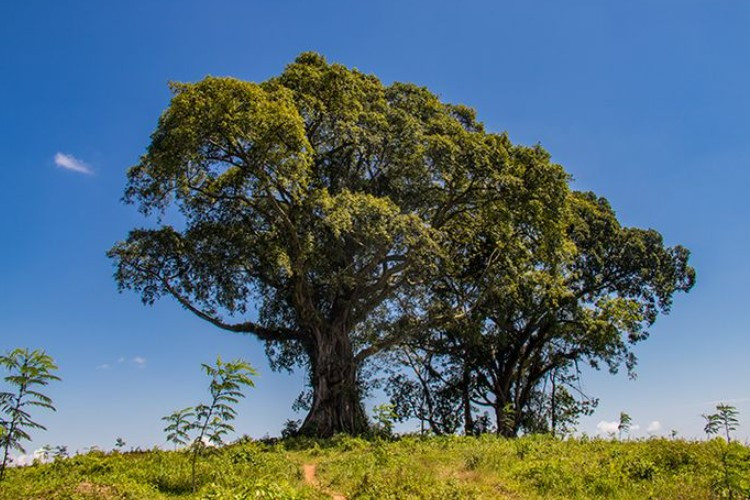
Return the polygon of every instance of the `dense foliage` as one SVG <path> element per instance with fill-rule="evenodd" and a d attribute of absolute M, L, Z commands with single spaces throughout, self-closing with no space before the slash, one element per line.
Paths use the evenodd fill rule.
<path fill-rule="evenodd" d="M 570 192 L 560 203 L 558 217 L 535 231 L 523 224 L 513 225 L 518 231 L 509 237 L 497 233 L 494 226 L 486 228 L 486 219 L 465 220 L 465 236 L 451 238 L 453 260 L 443 266 L 444 272 L 432 284 L 432 305 L 450 318 L 403 342 L 405 350 L 397 355 L 408 368 L 409 378 L 401 371 L 391 378 L 390 394 L 401 415 L 424 419 L 434 433 L 452 432 L 461 425 L 466 433 L 482 432 L 486 427 L 480 413 L 489 408 L 496 431 L 510 437 L 521 431 L 560 433 L 582 413 L 587 413 L 595 402 L 578 390 L 579 363 L 608 367 L 613 372 L 623 366 L 632 371 L 637 361 L 631 347 L 648 337 L 648 330 L 659 314 L 669 312 L 674 292 L 690 290 L 694 282 L 694 270 L 687 265 L 689 253 L 683 246 L 666 247 L 657 231 L 622 227 L 607 201 L 590 193 Z"/>
<path fill-rule="evenodd" d="M 592 194 L 571 192 L 568 173 L 542 148 L 513 145 L 506 134 L 488 133 L 471 108 L 444 103 L 427 89 L 404 83 L 383 84 L 376 78 L 308 53 L 300 55 L 281 75 L 260 84 L 210 76 L 195 84 L 173 84 L 174 97 L 161 117 L 146 154 L 129 171 L 125 198 L 146 214 L 180 213 L 179 223 L 135 230 L 110 250 L 120 288 L 136 290 L 147 304 L 167 294 L 197 316 L 222 329 L 252 334 L 266 342 L 275 367 L 305 366 L 311 388 L 308 414 L 300 429 L 302 433 L 327 437 L 337 432 L 360 433 L 368 428 L 361 402 L 368 381 L 363 372 L 365 362 L 389 348 L 409 349 L 433 380 L 420 386 L 420 397 L 451 414 L 463 415 L 464 431 L 471 433 L 487 428 L 476 417 L 476 406 L 490 410 L 497 431 L 505 435 L 547 427 L 585 411 L 569 390 L 579 361 L 632 368 L 635 361 L 629 346 L 643 339 L 659 312 L 668 312 L 674 292 L 690 290 L 694 279 L 686 248 L 665 246 L 657 231 L 621 227 L 607 201 Z M 561 391 L 548 395 L 545 380 Z M 438 386 L 436 394 L 424 394 L 429 385 Z"/>
<path fill-rule="evenodd" d="M 626 442 L 582 439 L 560 440 L 544 437 L 524 437 L 512 440 L 492 436 L 472 437 L 407 437 L 394 441 L 374 441 L 338 436 L 331 440 L 289 439 L 275 443 L 243 442 L 210 451 L 198 469 L 198 492 L 191 492 L 190 469 L 183 452 L 148 451 L 121 454 L 94 452 L 45 464 L 11 470 L 0 491 L 0 499 L 37 498 L 53 499 L 72 498 L 180 498 L 237 499 L 264 498 L 289 499 L 323 499 L 337 493 L 349 498 L 371 499 L 552 498 L 602 498 L 625 499 L 660 498 L 704 499 L 709 498 L 743 498 L 750 494 L 750 453 L 747 447 L 717 439 L 707 442 L 658 439 Z M 304 464 L 316 464 L 316 481 L 306 482 L 303 473 Z"/>

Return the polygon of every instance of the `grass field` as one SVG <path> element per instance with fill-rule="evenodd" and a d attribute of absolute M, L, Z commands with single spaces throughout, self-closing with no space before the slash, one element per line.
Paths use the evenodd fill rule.
<path fill-rule="evenodd" d="M 124 498 L 291 499 L 417 499 L 504 498 L 515 499 L 556 498 L 675 499 L 747 498 L 750 491 L 750 450 L 744 445 L 716 440 L 704 442 L 658 439 L 622 442 L 596 439 L 557 440 L 547 437 L 532 436 L 511 440 L 494 437 L 404 437 L 393 441 L 369 440 L 340 436 L 329 440 L 289 439 L 273 442 L 241 441 L 223 448 L 209 450 L 197 466 L 197 492 L 191 491 L 189 456 L 185 452 L 159 451 L 120 453 L 93 452 L 50 463 L 11 469 L 0 487 L 0 499 Z"/>

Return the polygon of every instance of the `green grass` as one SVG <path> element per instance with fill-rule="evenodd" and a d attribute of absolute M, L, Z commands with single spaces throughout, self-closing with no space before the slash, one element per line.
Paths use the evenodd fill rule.
<path fill-rule="evenodd" d="M 561 441 L 539 435 L 510 440 L 494 437 L 405 437 L 395 441 L 366 440 L 341 436 L 329 440 L 289 439 L 276 443 L 242 442 L 209 452 L 198 465 L 198 492 L 191 492 L 189 458 L 182 452 L 153 451 L 138 453 L 91 453 L 46 464 L 9 470 L 6 480 L 0 484 L 0 499 L 126 498 L 139 499 L 181 498 L 234 499 L 324 499 L 336 493 L 351 499 L 432 499 L 491 498 L 530 499 L 542 498 L 685 499 L 727 498 L 747 498 L 750 493 L 750 449 L 738 443 L 728 445 L 719 440 L 705 442 L 657 439 L 624 442 L 581 439 Z M 303 464 L 316 464 L 316 484 L 306 484 L 302 472 Z"/>

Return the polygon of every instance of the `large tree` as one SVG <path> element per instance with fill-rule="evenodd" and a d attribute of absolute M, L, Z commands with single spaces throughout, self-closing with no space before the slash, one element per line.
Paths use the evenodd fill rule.
<path fill-rule="evenodd" d="M 468 107 L 445 104 L 424 88 L 398 82 L 386 87 L 375 77 L 325 61 L 320 55 L 308 53 L 300 55 L 280 76 L 258 84 L 227 78 L 208 77 L 196 84 L 173 84 L 173 100 L 161 117 L 145 155 L 129 170 L 125 199 L 146 214 L 168 212 L 174 224 L 134 230 L 108 253 L 116 262 L 116 279 L 121 289 L 135 289 L 148 304 L 165 295 L 174 297 L 184 308 L 221 329 L 250 334 L 266 342 L 279 364 L 301 361 L 309 371 L 312 401 L 301 432 L 324 436 L 339 432 L 359 433 L 367 428 L 357 376 L 366 359 L 444 318 L 432 311 L 425 292 L 451 256 L 450 239 L 471 240 L 478 220 L 492 224 L 494 237 L 515 248 L 518 233 L 547 235 L 544 226 L 557 223 L 567 190 L 567 176 L 560 166 L 552 164 L 541 149 L 512 145 L 505 134 L 487 133 Z M 499 250 L 504 259 L 513 254 Z"/>
<path fill-rule="evenodd" d="M 675 292 L 688 292 L 694 284 L 695 272 L 688 264 L 689 252 L 682 246 L 667 247 L 658 231 L 621 226 L 608 202 L 592 193 L 568 192 L 561 224 L 545 226 L 550 235 L 535 240 L 552 243 L 542 246 L 528 243 L 510 258 L 502 258 L 501 248 L 507 253 L 507 242 L 486 226 L 475 232 L 472 239 L 452 239 L 451 255 L 458 256 L 433 283 L 431 300 L 434 308 L 455 312 L 449 320 L 428 329 L 407 341 L 407 349 L 419 363 L 411 363 L 412 378 L 394 380 L 398 386 L 391 390 L 397 401 L 429 400 L 458 408 L 463 413 L 465 432 L 475 432 L 475 407 L 491 409 L 498 434 L 514 436 L 520 431 L 559 430 L 564 423 L 589 409 L 589 401 L 574 398 L 579 376 L 579 363 L 608 367 L 613 373 L 624 365 L 631 374 L 636 362 L 632 346 L 645 339 L 658 314 L 669 312 Z"/>

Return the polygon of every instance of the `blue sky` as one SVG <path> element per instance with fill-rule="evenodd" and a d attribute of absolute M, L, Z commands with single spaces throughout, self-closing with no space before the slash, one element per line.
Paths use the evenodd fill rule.
<path fill-rule="evenodd" d="M 699 282 L 690 294 L 676 298 L 672 315 L 660 319 L 638 351 L 640 362 L 637 381 L 600 372 L 587 374 L 585 388 L 601 399 L 599 408 L 579 429 L 594 435 L 600 422 L 613 421 L 622 409 L 631 414 L 642 436 L 651 422 L 659 421 L 662 434 L 674 429 L 687 437 L 703 435 L 701 417 L 718 401 L 733 401 L 750 423 L 750 374 L 746 284 L 750 281 L 747 192 L 750 134 L 749 2 L 672 0 L 616 2 L 589 1 L 485 2 L 264 2 L 219 0 L 215 2 L 181 1 L 103 2 L 1 2 L 0 7 L 0 249 L 0 351 L 19 346 L 44 348 L 58 361 L 63 382 L 49 388 L 59 412 L 38 416 L 49 432 L 35 434 L 30 450 L 43 444 L 111 447 L 118 435 L 135 447 L 163 443 L 161 416 L 202 398 L 204 382 L 198 365 L 217 356 L 247 358 L 262 374 L 241 410 L 237 431 L 255 436 L 277 433 L 302 385 L 301 376 L 271 373 L 259 341 L 214 330 L 167 299 L 145 308 L 134 293 L 118 294 L 105 250 L 143 220 L 136 210 L 120 203 L 127 167 L 135 163 L 168 100 L 167 80 L 195 81 L 210 73 L 260 81 L 279 73 L 300 51 L 316 50 L 332 60 L 378 75 L 384 82 L 410 81 L 430 87 L 447 101 L 473 105 L 490 130 L 507 130 L 515 142 L 544 145 L 575 177 L 575 186 L 608 197 L 625 224 L 660 229 L 668 243 L 690 247 Z M 738 433 L 744 439 L 750 435 L 748 423 Z"/>

